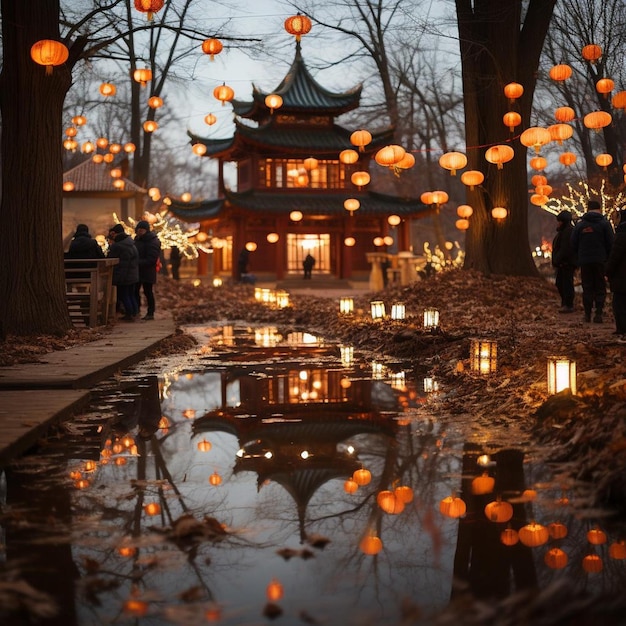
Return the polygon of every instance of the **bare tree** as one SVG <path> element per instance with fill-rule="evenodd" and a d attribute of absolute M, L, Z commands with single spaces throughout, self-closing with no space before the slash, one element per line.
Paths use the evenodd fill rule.
<path fill-rule="evenodd" d="M 494 165 L 486 169 L 485 151 L 490 146 L 509 142 L 509 131 L 501 121 L 510 106 L 503 94 L 503 86 L 514 81 L 523 85 L 525 91 L 517 104 L 524 128 L 529 126 L 540 56 L 556 0 L 542 0 L 495 2 L 487 0 L 456 0 L 456 6 L 462 64 L 466 143 L 468 147 L 468 169 L 487 171 L 483 185 L 467 192 L 469 203 L 474 210 L 466 237 L 466 253 L 465 266 L 482 272 L 509 275 L 533 275 L 537 273 L 528 244 L 528 211 L 526 149 L 515 144 L 515 157 L 500 170 Z M 491 209 L 498 206 L 506 208 L 509 214 L 505 220 L 492 220 Z"/>

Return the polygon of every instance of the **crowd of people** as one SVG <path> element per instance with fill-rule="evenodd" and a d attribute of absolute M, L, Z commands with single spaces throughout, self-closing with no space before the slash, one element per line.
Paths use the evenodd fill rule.
<path fill-rule="evenodd" d="M 146 306 L 146 312 L 141 319 L 145 321 L 154 320 L 156 306 L 154 289 L 161 262 L 161 243 L 155 232 L 151 230 L 149 222 L 142 220 L 136 223 L 134 238 L 125 232 L 124 226 L 118 223 L 111 227 L 108 234 L 108 258 L 117 258 L 118 262 L 113 268 L 113 276 L 112 281 L 117 290 L 117 311 L 122 314 L 121 320 L 131 322 L 139 318 L 141 314 L 142 296 Z M 103 250 L 96 240 L 91 236 L 87 225 L 79 224 L 66 254 L 66 258 L 81 259 L 96 259 L 105 257 Z"/>
<path fill-rule="evenodd" d="M 574 313 L 575 288 L 574 284 L 575 274 L 579 267 L 582 292 L 582 302 L 585 323 L 604 323 L 604 310 L 607 297 L 607 281 L 612 295 L 612 308 L 616 327 L 615 332 L 619 342 L 626 343 L 626 209 L 617 210 L 618 223 L 615 232 L 607 217 L 603 214 L 600 202 L 596 200 L 590 200 L 586 211 L 574 225 L 571 211 L 563 210 L 556 216 L 557 224 L 557 233 L 553 241 L 552 254 L 552 263 L 556 271 L 555 279 L 561 300 L 560 313 Z"/>

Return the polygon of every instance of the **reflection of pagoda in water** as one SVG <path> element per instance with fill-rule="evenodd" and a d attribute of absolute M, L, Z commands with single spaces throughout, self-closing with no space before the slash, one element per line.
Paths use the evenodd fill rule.
<path fill-rule="evenodd" d="M 241 403 L 235 407 L 225 405 L 202 416 L 194 422 L 194 432 L 221 431 L 234 435 L 240 444 L 233 472 L 256 471 L 259 490 L 268 481 L 279 483 L 296 502 L 301 540 L 305 539 L 305 513 L 309 502 L 317 490 L 330 480 L 349 477 L 361 464 L 358 459 L 358 451 L 346 443 L 358 435 L 370 434 L 394 438 L 396 423 L 386 403 L 383 412 L 376 402 L 378 395 L 372 388 L 381 384 L 370 380 L 355 380 L 346 385 L 345 371 L 324 369 L 292 370 L 284 369 L 272 376 L 260 376 L 251 370 L 239 378 Z"/>

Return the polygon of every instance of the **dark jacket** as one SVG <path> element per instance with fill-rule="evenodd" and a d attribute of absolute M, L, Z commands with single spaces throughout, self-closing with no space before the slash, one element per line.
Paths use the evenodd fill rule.
<path fill-rule="evenodd" d="M 571 222 L 558 221 L 557 233 L 552 244 L 552 265 L 557 268 L 572 268 L 576 267 L 577 261 L 571 242 L 571 238 L 573 229 Z"/>
<path fill-rule="evenodd" d="M 113 267 L 113 285 L 129 285 L 139 283 L 139 270 L 137 249 L 132 238 L 124 232 L 116 236 L 114 241 L 109 248 L 108 257 L 119 259 L 119 263 Z"/>
<path fill-rule="evenodd" d="M 626 293 L 626 222 L 622 222 L 616 229 L 613 245 L 607 262 L 605 271 L 608 278 L 611 291 L 615 293 Z"/>
<path fill-rule="evenodd" d="M 574 227 L 571 240 L 572 246 L 577 258 L 579 266 L 591 263 L 605 263 L 610 253 L 614 234 L 610 223 L 605 216 L 596 211 L 587 211 Z"/>
<path fill-rule="evenodd" d="M 156 283 L 157 279 L 157 262 L 160 258 L 161 244 L 155 232 L 151 231 L 147 231 L 141 236 L 137 235 L 133 241 L 138 251 L 139 265 L 139 282 L 144 283 Z"/>
<path fill-rule="evenodd" d="M 66 252 L 65 258 L 72 259 L 97 259 L 105 257 L 103 250 L 96 240 L 92 238 L 90 234 L 85 232 L 78 232 L 71 242 L 67 254 Z"/>

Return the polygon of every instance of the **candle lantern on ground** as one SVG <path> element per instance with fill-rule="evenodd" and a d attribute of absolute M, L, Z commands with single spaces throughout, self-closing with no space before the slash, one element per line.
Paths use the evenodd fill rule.
<path fill-rule="evenodd" d="M 383 301 L 373 301 L 370 303 L 371 309 L 371 315 L 373 320 L 377 320 L 385 318 L 385 305 Z"/>
<path fill-rule="evenodd" d="M 392 304 L 391 315 L 392 320 L 404 320 L 406 316 L 406 308 L 403 302 L 397 302 Z"/>
<path fill-rule="evenodd" d="M 353 313 L 354 307 L 354 302 L 352 297 L 341 297 L 339 303 L 339 307 L 340 313 L 347 315 Z"/>
<path fill-rule="evenodd" d="M 436 331 L 439 325 L 439 311 L 433 308 L 429 308 L 424 310 L 424 316 L 423 321 L 424 329 L 432 332 Z"/>
<path fill-rule="evenodd" d="M 576 394 L 576 363 L 568 358 L 560 356 L 548 357 L 547 374 L 548 393 L 552 395 L 556 394 L 564 390 L 569 389 L 572 394 Z"/>
<path fill-rule="evenodd" d="M 470 358 L 471 370 L 482 375 L 487 375 L 496 371 L 497 365 L 497 342 L 492 340 L 476 339 L 472 339 L 470 346 Z"/>

